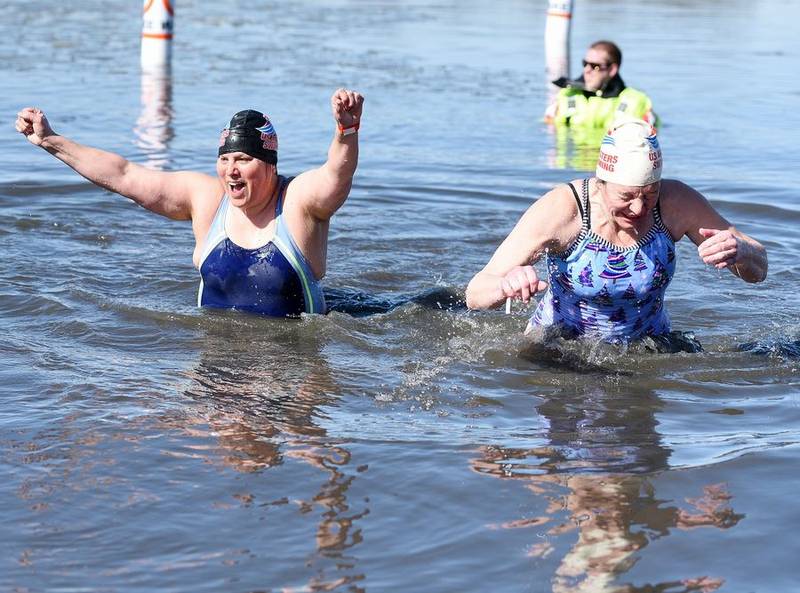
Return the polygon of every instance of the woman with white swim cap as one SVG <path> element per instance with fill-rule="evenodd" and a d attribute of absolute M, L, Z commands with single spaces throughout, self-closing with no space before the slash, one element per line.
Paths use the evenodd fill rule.
<path fill-rule="evenodd" d="M 642 120 L 631 120 L 617 124 L 602 140 L 595 177 L 557 187 L 532 204 L 484 268 L 474 276 L 467 288 L 467 306 L 472 309 L 494 308 L 509 298 L 528 302 L 533 295 L 545 291 L 528 325 L 528 332 L 534 328 L 554 328 L 568 337 L 591 336 L 610 341 L 629 341 L 649 336 L 664 336 L 670 332 L 670 322 L 664 304 L 664 294 L 675 270 L 675 242 L 687 235 L 698 247 L 698 255 L 707 264 L 719 269 L 726 268 L 746 282 L 763 282 L 768 271 L 765 247 L 727 222 L 699 192 L 677 180 L 661 179 L 662 156 L 655 130 Z M 532 265 L 546 254 L 547 281 L 540 279 Z"/>

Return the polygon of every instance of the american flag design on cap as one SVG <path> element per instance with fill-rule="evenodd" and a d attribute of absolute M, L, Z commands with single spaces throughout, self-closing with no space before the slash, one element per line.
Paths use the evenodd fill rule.
<path fill-rule="evenodd" d="M 260 132 L 262 141 L 264 142 L 263 146 L 265 149 L 277 151 L 278 147 L 277 135 L 268 117 L 264 114 L 264 125 L 256 128 L 256 130 Z"/>

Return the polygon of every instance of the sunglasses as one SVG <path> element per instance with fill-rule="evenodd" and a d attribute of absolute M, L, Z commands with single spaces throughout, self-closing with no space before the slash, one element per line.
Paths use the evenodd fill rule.
<path fill-rule="evenodd" d="M 582 64 L 584 69 L 588 67 L 592 70 L 595 71 L 605 70 L 609 68 L 610 64 L 601 64 L 597 63 L 589 62 L 585 60 L 582 60 Z"/>

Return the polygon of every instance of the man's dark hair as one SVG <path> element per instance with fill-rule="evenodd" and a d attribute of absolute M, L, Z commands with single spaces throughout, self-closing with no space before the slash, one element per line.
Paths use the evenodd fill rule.
<path fill-rule="evenodd" d="M 608 54 L 610 60 L 610 64 L 616 64 L 621 67 L 622 53 L 619 47 L 613 42 L 605 40 L 599 40 L 590 45 L 590 49 L 600 49 L 604 51 Z"/>

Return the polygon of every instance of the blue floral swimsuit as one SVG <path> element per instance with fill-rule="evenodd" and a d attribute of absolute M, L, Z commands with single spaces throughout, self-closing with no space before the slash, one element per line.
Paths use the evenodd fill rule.
<path fill-rule="evenodd" d="M 654 225 L 635 245 L 625 248 L 617 246 L 595 234 L 591 229 L 589 194 L 589 179 L 583 180 L 582 199 L 570 183 L 581 214 L 582 224 L 580 232 L 569 248 L 560 253 L 548 252 L 546 261 L 549 279 L 549 287 L 530 320 L 528 328 L 555 326 L 568 336 L 595 336 L 610 341 L 629 341 L 648 336 L 660 336 L 670 332 L 670 321 L 664 305 L 664 294 L 675 270 L 675 243 L 662 221 L 658 202 L 653 211 Z"/>

